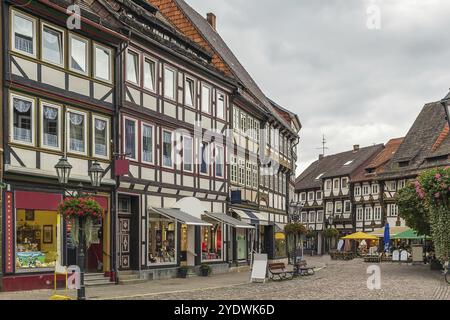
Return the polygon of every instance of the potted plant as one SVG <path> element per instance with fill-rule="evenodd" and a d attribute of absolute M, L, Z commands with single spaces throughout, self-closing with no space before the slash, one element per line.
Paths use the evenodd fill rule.
<path fill-rule="evenodd" d="M 187 275 L 189 268 L 186 266 L 180 266 L 178 269 L 178 277 L 181 278 L 186 278 L 187 276 Z"/>
<path fill-rule="evenodd" d="M 212 270 L 211 266 L 210 266 L 207 264 L 202 264 L 200 267 L 200 275 L 205 277 L 210 275 L 210 274 Z"/>

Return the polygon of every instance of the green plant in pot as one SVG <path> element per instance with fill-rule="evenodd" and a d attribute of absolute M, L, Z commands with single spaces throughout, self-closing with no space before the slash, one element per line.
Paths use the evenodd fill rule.
<path fill-rule="evenodd" d="M 202 264 L 200 267 L 200 272 L 201 276 L 205 276 L 205 277 L 210 275 L 212 270 L 211 266 L 207 264 Z"/>
<path fill-rule="evenodd" d="M 178 277 L 181 278 L 186 278 L 187 276 L 187 272 L 188 274 L 189 267 L 185 266 L 180 266 L 178 269 Z"/>

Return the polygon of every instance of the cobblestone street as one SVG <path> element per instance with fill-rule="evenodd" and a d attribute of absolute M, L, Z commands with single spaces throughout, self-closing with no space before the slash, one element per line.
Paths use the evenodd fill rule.
<path fill-rule="evenodd" d="M 326 257 L 308 257 L 308 264 L 320 267 L 314 276 L 300 277 L 293 280 L 277 281 L 271 281 L 264 283 L 249 283 L 249 273 L 234 273 L 212 276 L 207 278 L 197 277 L 186 279 L 176 279 L 152 281 L 136 285 L 127 285 L 91 288 L 87 288 L 87 295 L 89 299 L 150 299 L 154 300 L 171 299 L 199 300 L 214 299 L 222 300 L 231 299 L 293 299 L 297 300 L 320 299 L 337 299 L 350 300 L 367 299 L 371 300 L 378 299 L 419 299 L 450 300 L 450 287 L 444 282 L 440 273 L 436 271 L 430 271 L 429 266 L 419 265 L 402 265 L 394 263 L 381 263 L 381 290 L 369 290 L 366 284 L 369 276 L 366 272 L 368 264 L 359 259 L 351 261 L 333 261 Z M 6 293 L 0 293 L 0 299 L 48 299 L 52 294 L 51 289 L 34 291 Z M 74 291 L 70 295 L 74 297 Z"/>

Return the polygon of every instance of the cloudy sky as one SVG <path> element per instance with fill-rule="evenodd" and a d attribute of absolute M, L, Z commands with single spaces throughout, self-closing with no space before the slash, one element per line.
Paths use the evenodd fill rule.
<path fill-rule="evenodd" d="M 305 169 L 320 153 L 322 134 L 327 138 L 328 154 L 349 150 L 355 143 L 362 146 L 385 142 L 391 138 L 404 136 L 424 104 L 441 99 L 450 87 L 450 43 L 448 33 L 450 29 L 450 1 L 445 0 L 223 0 L 186 0 L 190 5 L 203 15 L 210 11 L 216 14 L 218 31 L 267 96 L 298 114 L 303 126 L 300 135 L 298 173 Z M 380 9 L 380 28 L 377 29 L 376 11 L 372 11 L 371 4 Z"/>

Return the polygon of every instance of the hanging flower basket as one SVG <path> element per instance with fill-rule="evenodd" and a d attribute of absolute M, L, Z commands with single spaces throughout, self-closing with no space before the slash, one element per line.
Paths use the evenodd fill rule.
<path fill-rule="evenodd" d="M 339 235 L 339 231 L 336 229 L 334 228 L 324 229 L 324 234 L 325 238 L 335 238 Z"/>
<path fill-rule="evenodd" d="M 86 246 L 88 249 L 93 240 L 93 227 L 95 223 L 101 220 L 104 214 L 104 210 L 97 201 L 89 197 L 79 197 L 77 198 L 67 198 L 60 204 L 59 209 L 61 213 L 71 227 L 70 235 L 73 242 L 77 247 L 79 244 L 79 234 L 80 228 L 82 225 L 85 236 Z"/>
<path fill-rule="evenodd" d="M 302 235 L 307 233 L 307 229 L 306 228 L 303 224 L 294 222 L 296 223 L 289 223 L 285 226 L 284 230 L 287 235 Z"/>

